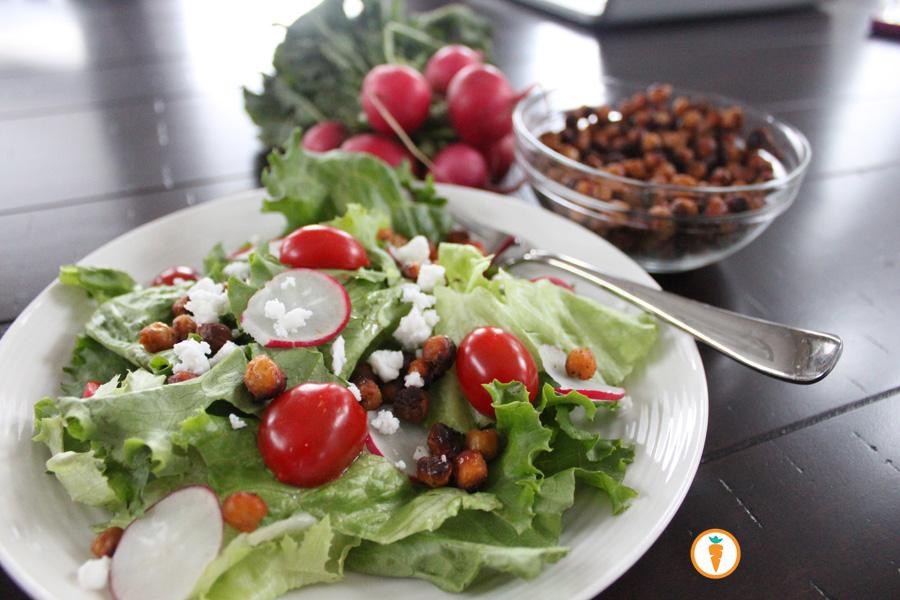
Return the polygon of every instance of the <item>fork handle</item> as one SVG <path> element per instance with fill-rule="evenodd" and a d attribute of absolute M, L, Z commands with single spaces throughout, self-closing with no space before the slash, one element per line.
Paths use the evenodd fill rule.
<path fill-rule="evenodd" d="M 526 252 L 517 262 L 539 263 L 561 269 L 588 281 L 629 302 L 638 306 L 662 320 L 689 333 L 699 340 L 737 361 L 767 375 L 795 383 L 812 383 L 824 377 L 832 370 L 841 354 L 843 344 L 840 338 L 831 334 L 795 328 L 743 315 L 603 273 L 588 264 L 564 255 L 536 249 Z"/>

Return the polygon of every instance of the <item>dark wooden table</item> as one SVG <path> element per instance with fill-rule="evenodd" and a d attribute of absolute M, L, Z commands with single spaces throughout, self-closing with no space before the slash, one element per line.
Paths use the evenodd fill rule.
<path fill-rule="evenodd" d="M 710 394 L 709 427 L 702 463 L 685 501 L 666 530 L 645 556 L 600 598 L 736 598 L 883 599 L 900 597 L 900 368 L 900 233 L 900 41 L 871 37 L 869 18 L 876 1 L 847 0 L 791 12 L 603 30 L 574 25 L 520 5 L 494 0 L 472 0 L 468 3 L 496 22 L 496 61 L 518 87 L 537 81 L 549 86 L 571 79 L 603 75 L 676 84 L 739 98 L 768 110 L 801 129 L 811 141 L 815 158 L 795 205 L 750 247 L 712 267 L 658 279 L 668 290 L 748 314 L 837 333 L 845 340 L 845 353 L 832 375 L 812 386 L 796 386 L 767 378 L 702 349 Z M 241 85 L 257 89 L 282 33 L 270 23 L 291 23 L 299 9 L 291 3 L 220 3 L 195 0 L 159 0 L 123 2 L 0 2 L 0 250 L 0 334 L 64 265 L 136 226 L 186 206 L 257 186 L 262 146 L 243 108 Z M 688 555 L 695 535 L 714 527 L 731 531 L 742 544 L 741 566 L 727 579 L 709 580 L 695 572 Z M 17 600 L 27 597 L 6 576 L 0 576 L 0 598 Z M 438 2 L 416 1 L 410 8 L 433 8 Z"/>

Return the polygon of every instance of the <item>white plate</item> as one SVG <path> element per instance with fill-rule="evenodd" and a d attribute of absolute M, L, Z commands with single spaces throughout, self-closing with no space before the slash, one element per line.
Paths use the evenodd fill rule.
<path fill-rule="evenodd" d="M 640 558 L 668 524 L 686 494 L 698 466 L 707 428 L 707 390 L 703 368 L 695 343 L 689 336 L 663 325 L 660 340 L 651 356 L 625 383 L 635 403 L 617 422 L 608 425 L 609 434 L 637 443 L 637 455 L 624 480 L 641 494 L 627 511 L 614 518 L 600 494 L 582 493 L 564 518 L 563 544 L 573 547 L 569 555 L 531 582 L 505 578 L 479 583 L 472 591 L 485 600 L 555 598 L 561 600 L 588 600 L 612 583 Z M 95 600 L 109 595 L 80 589 L 75 578 L 76 569 L 90 557 L 90 523 L 103 521 L 102 515 L 71 502 L 60 484 L 43 469 L 48 455 L 44 446 L 31 441 L 34 402 L 57 394 L 62 368 L 69 360 L 74 338 L 93 309 L 83 292 L 54 282 L 28 306 L 0 341 L 0 519 L 0 562 L 25 591 L 39 600 Z M 254 190 L 180 211 L 133 230 L 87 256 L 83 264 L 110 265 L 130 272 L 138 281 L 149 282 L 162 268 L 187 262 L 198 268 L 212 245 L 218 242 L 235 249 L 252 235 L 273 236 L 281 232 L 283 216 L 258 212 L 263 191 Z M 649 275 L 617 249 L 579 226 L 522 201 L 464 188 L 441 186 L 454 209 L 474 218 L 513 230 L 544 246 L 602 266 L 613 273 L 655 286 Z M 367 577 L 349 573 L 342 583 L 289 593 L 286 598 L 348 599 L 360 597 L 360 588 L 373 598 L 417 597 L 422 600 L 455 598 L 422 581 Z M 576 283 L 579 292 L 613 302 L 606 294 Z"/>

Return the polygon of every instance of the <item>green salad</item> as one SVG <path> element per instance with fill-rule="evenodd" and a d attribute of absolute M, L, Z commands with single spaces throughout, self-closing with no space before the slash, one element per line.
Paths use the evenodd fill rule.
<path fill-rule="evenodd" d="M 267 512 L 252 534 L 227 525 L 223 547 L 198 579 L 189 598 L 266 600 L 310 584 L 339 581 L 345 572 L 423 579 L 446 591 L 461 592 L 486 571 L 530 579 L 568 553 L 560 543 L 562 513 L 573 504 L 577 485 L 593 486 L 608 494 L 614 514 L 625 510 L 637 493 L 621 482 L 634 453 L 633 446 L 592 434 L 590 422 L 599 414 L 615 419 L 616 402 L 596 401 L 578 391 L 563 391 L 544 366 L 540 349 L 548 344 L 565 352 L 588 347 L 597 363 L 595 380 L 618 386 L 655 343 L 658 328 L 649 316 L 618 312 L 549 281 L 528 281 L 489 272 L 490 262 L 473 243 L 459 243 L 451 215 L 432 186 L 367 155 L 334 153 L 305 154 L 296 135 L 286 150 L 273 153 L 263 179 L 269 193 L 260 210 L 285 214 L 285 234 L 317 222 L 349 233 L 364 249 L 368 264 L 356 269 L 321 269 L 346 292 L 351 312 L 338 334 L 318 344 L 268 348 L 241 327 L 252 298 L 276 278 L 292 268 L 280 261 L 274 242 L 256 240 L 245 249 L 212 247 L 197 281 L 176 279 L 166 285 L 138 284 L 126 273 L 102 266 L 64 266 L 60 281 L 83 288 L 98 305 L 76 341 L 60 396 L 36 404 L 36 440 L 50 448 L 46 466 L 76 502 L 109 510 L 109 521 L 95 524 L 96 532 L 129 525 L 163 497 L 188 486 L 209 486 L 221 500 L 244 491 L 264 500 Z M 427 432 L 438 423 L 458 432 L 496 430 L 500 450 L 487 464 L 487 478 L 470 491 L 452 484 L 432 488 L 412 476 L 417 458 L 409 456 L 404 465 L 364 448 L 336 478 L 314 487 L 299 487 L 278 478 L 259 450 L 260 423 L 275 400 L 254 397 L 244 380 L 250 361 L 259 356 L 269 357 L 284 373 L 286 391 L 309 382 L 356 388 L 352 381 L 377 352 L 421 354 L 421 337 L 444 336 L 458 346 L 471 331 L 486 326 L 501 328 L 519 341 L 536 364 L 539 382 L 535 393 L 519 381 L 486 383 L 492 417 L 475 409 L 466 396 L 455 365 L 427 384 L 428 408 L 419 424 L 399 419 L 399 429 Z M 232 333 L 227 351 L 191 358 L 171 347 L 151 352 L 140 340 L 148 324 L 174 322 L 173 306 L 206 280 L 222 292 L 216 319 Z M 423 291 L 403 265 L 400 241 L 425 238 L 434 249 L 432 262 L 443 270 Z M 419 338 L 396 336 L 405 319 L 419 309 L 431 330 Z M 197 360 L 206 362 L 198 372 L 179 378 Z M 385 391 L 385 401 L 367 416 L 391 410 Z M 203 337 L 193 332 L 186 339 L 199 347 Z"/>

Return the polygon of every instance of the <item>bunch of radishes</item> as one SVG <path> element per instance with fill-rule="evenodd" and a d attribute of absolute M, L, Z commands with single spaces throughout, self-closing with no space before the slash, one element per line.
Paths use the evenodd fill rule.
<path fill-rule="evenodd" d="M 442 47 L 428 61 L 423 72 L 402 64 L 383 64 L 375 67 L 365 76 L 360 92 L 361 109 L 367 118 L 370 131 L 350 135 L 343 125 L 335 121 L 322 122 L 308 129 L 302 137 L 302 146 L 309 151 L 322 152 L 338 148 L 348 151 L 370 153 L 397 167 L 404 160 L 410 160 L 414 173 L 429 172 L 436 181 L 481 188 L 489 187 L 505 178 L 513 162 L 512 110 L 524 93 L 517 93 L 502 72 L 494 66 L 484 63 L 482 53 L 462 45 L 454 44 Z M 436 102 L 446 102 L 446 116 L 458 139 L 444 145 L 431 157 L 425 156 L 409 137 L 425 124 Z"/>

